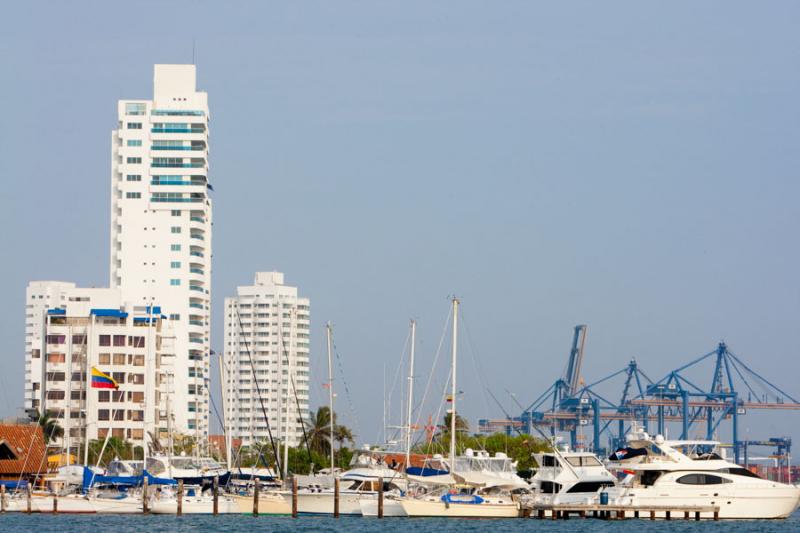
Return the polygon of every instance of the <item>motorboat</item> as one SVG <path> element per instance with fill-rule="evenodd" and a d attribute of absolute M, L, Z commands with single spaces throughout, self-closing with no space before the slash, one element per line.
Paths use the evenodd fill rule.
<path fill-rule="evenodd" d="M 377 500 L 381 479 L 383 482 L 383 490 L 385 495 L 392 494 L 400 495 L 406 486 L 406 482 L 401 473 L 389 468 L 384 461 L 385 452 L 367 450 L 363 450 L 351 460 L 350 469 L 340 475 L 339 510 L 340 515 L 362 515 L 362 508 L 360 503 L 362 499 L 375 501 L 375 511 L 377 515 Z M 332 514 L 334 509 L 335 488 L 321 487 L 312 485 L 298 489 L 298 513 L 305 514 Z M 292 493 L 287 491 L 280 492 L 288 502 L 291 503 Z"/>
<path fill-rule="evenodd" d="M 183 514 L 214 514 L 214 498 L 210 490 L 203 490 L 200 485 L 185 485 L 181 508 Z M 149 501 L 151 514 L 177 514 L 178 504 L 178 496 L 174 488 L 164 488 L 156 491 Z M 217 514 L 224 514 L 241 513 L 239 504 L 235 498 L 220 492 L 217 499 Z"/>
<path fill-rule="evenodd" d="M 751 471 L 725 459 L 718 442 L 705 440 L 666 440 L 661 434 L 652 437 L 642 430 L 635 428 L 627 437 L 629 450 L 638 450 L 635 454 L 627 452 L 613 454 L 610 460 L 623 470 L 625 477 L 618 487 L 606 489 L 610 502 L 636 506 L 719 506 L 719 518 L 736 519 L 776 519 L 789 517 L 800 506 L 800 487 L 763 479 Z"/>
<path fill-rule="evenodd" d="M 168 457 L 167 455 L 160 454 L 149 457 L 145 464 L 147 471 L 153 475 L 171 478 L 177 481 L 182 481 L 187 485 L 199 485 L 203 487 L 208 487 L 212 485 L 215 477 L 218 481 L 218 485 L 223 486 L 227 484 L 231 476 L 231 472 L 210 457 L 192 457 L 184 455 Z"/>
<path fill-rule="evenodd" d="M 610 472 L 606 468 L 594 454 L 589 452 L 564 450 L 560 451 L 533 454 L 538 466 L 535 474 L 531 480 L 533 491 L 533 502 L 541 504 L 570 504 L 574 503 L 585 504 L 599 502 L 599 492 L 616 484 L 616 477 Z"/>

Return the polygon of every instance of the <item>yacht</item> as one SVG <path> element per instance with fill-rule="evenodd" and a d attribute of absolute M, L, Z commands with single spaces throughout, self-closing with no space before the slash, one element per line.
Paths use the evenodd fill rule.
<path fill-rule="evenodd" d="M 340 475 L 339 508 L 340 515 L 362 515 L 360 500 L 375 500 L 375 511 L 377 515 L 377 500 L 379 488 L 379 481 L 383 478 L 383 490 L 386 495 L 393 494 L 400 495 L 406 486 L 405 480 L 400 473 L 389 468 L 384 461 L 385 452 L 364 450 L 353 458 L 349 469 Z M 310 485 L 298 490 L 298 514 L 332 514 L 334 507 L 334 498 L 335 492 L 333 488 Z M 292 493 L 288 491 L 281 491 L 284 498 L 291 504 Z"/>
<path fill-rule="evenodd" d="M 531 480 L 534 492 L 533 502 L 543 504 L 597 503 L 600 491 L 616 484 L 616 477 L 591 453 L 565 450 L 554 453 L 538 453 L 533 455 L 539 467 Z"/>
<path fill-rule="evenodd" d="M 626 505 L 691 506 L 719 506 L 719 518 L 738 519 L 777 519 L 789 517 L 800 506 L 800 488 L 791 485 L 763 479 L 745 468 L 728 461 L 719 452 L 719 443 L 715 441 L 693 440 L 667 440 L 661 435 L 652 437 L 639 428 L 627 436 L 628 448 L 613 454 L 610 460 L 621 468 L 626 475 L 619 487 L 606 489 L 612 502 Z M 635 454 L 626 451 L 635 450 Z"/>
<path fill-rule="evenodd" d="M 432 475 L 409 476 L 409 480 L 424 480 L 427 484 L 411 487 L 408 495 L 397 499 L 407 516 L 482 517 L 519 517 L 520 505 L 519 500 L 521 496 L 529 492 L 529 486 L 516 472 L 517 463 L 511 460 L 505 453 L 499 452 L 492 456 L 487 452 L 467 449 L 463 456 L 456 456 L 455 460 L 435 459 L 425 465 L 440 471 Z M 434 481 L 438 486 L 429 488 Z"/>
<path fill-rule="evenodd" d="M 170 457 L 166 455 L 157 455 L 149 457 L 146 462 L 146 469 L 151 475 L 171 478 L 177 481 L 183 480 L 185 485 L 198 485 L 205 487 L 212 485 L 214 478 L 218 479 L 218 486 L 226 486 L 231 476 L 231 472 L 210 457 L 191 457 L 183 455 Z"/>
<path fill-rule="evenodd" d="M 199 484 L 192 486 L 184 486 L 184 493 L 182 501 L 182 514 L 213 514 L 213 496 L 210 490 L 203 490 Z M 174 487 L 157 490 L 149 500 L 150 510 L 153 514 L 177 514 L 177 494 Z M 236 499 L 220 491 L 218 495 L 218 514 L 241 513 L 240 508 Z"/>

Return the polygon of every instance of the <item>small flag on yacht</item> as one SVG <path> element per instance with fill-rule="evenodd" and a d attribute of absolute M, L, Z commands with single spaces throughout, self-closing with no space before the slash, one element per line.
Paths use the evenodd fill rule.
<path fill-rule="evenodd" d="M 449 394 L 448 394 L 446 398 L 447 403 L 448 402 L 452 402 L 453 400 L 453 396 Z"/>
<path fill-rule="evenodd" d="M 92 388 L 111 389 L 118 389 L 119 387 L 118 383 L 108 374 L 104 373 L 100 371 L 96 368 L 92 366 L 92 373 L 91 386 Z"/>

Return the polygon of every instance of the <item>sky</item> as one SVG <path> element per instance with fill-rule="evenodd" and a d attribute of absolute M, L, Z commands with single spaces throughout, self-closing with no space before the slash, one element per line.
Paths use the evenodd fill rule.
<path fill-rule="evenodd" d="M 332 321 L 340 368 L 336 409 L 362 442 L 376 442 L 381 434 L 385 381 L 393 382 L 412 317 L 418 321 L 417 373 L 420 390 L 430 374 L 439 392 L 448 372 L 442 361 L 431 371 L 453 294 L 461 299 L 463 314 L 459 409 L 474 427 L 477 418 L 504 416 L 486 389 L 513 415 L 536 398 L 564 372 L 574 324 L 589 325 L 583 374 L 587 383 L 623 368 L 632 357 L 654 379 L 725 342 L 752 368 L 800 399 L 796 332 L 800 315 L 797 245 L 800 143 L 800 5 L 795 2 L 309 2 L 29 2 L 5 4 L 0 25 L 0 184 L 0 245 L 5 259 L 0 262 L 0 416 L 13 415 L 23 403 L 25 285 L 31 280 L 61 279 L 92 287 L 108 285 L 110 143 L 118 98 L 151 98 L 154 63 L 197 63 L 199 89 L 208 92 L 211 111 L 210 178 L 214 186 L 213 348 L 222 349 L 222 301 L 261 270 L 279 270 L 312 301 L 312 406 L 325 403 L 324 322 Z M 744 437 L 799 436 L 800 411 L 748 413 L 741 425 Z M 393 394 L 390 422 L 399 423 L 400 394 Z M 711 368 L 693 374 L 699 384 L 711 383 Z M 618 399 L 622 386 L 607 387 L 606 394 Z M 730 439 L 730 424 L 724 425 L 719 438 Z"/>

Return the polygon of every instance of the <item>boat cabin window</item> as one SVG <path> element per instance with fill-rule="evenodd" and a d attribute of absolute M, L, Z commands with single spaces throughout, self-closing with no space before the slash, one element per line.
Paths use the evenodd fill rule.
<path fill-rule="evenodd" d="M 718 470 L 716 472 L 726 473 L 759 479 L 763 479 L 758 475 L 745 468 L 738 467 L 740 468 L 726 468 Z"/>
<path fill-rule="evenodd" d="M 727 483 L 731 483 L 731 480 L 726 479 L 718 476 L 707 474 L 689 474 L 676 479 L 677 483 L 691 485 L 713 485 Z"/>
<path fill-rule="evenodd" d="M 552 455 L 544 455 L 542 458 L 542 465 L 540 466 L 547 467 L 556 467 L 560 466 L 556 457 Z"/>
<path fill-rule="evenodd" d="M 654 485 L 657 479 L 661 476 L 663 472 L 659 471 L 652 471 L 648 470 L 641 473 L 641 484 L 644 486 L 650 486 Z"/>
<path fill-rule="evenodd" d="M 577 467 L 592 467 L 601 466 L 601 464 L 596 457 L 590 456 L 576 456 L 572 457 L 566 457 L 567 462 L 571 465 Z"/>
<path fill-rule="evenodd" d="M 548 481 L 540 481 L 540 492 L 546 494 L 555 494 L 561 492 L 561 484 Z"/>
<path fill-rule="evenodd" d="M 580 482 L 574 485 L 566 491 L 569 493 L 594 493 L 603 488 L 607 487 L 611 487 L 615 484 L 610 481 L 606 482 L 602 481 L 596 482 Z"/>

